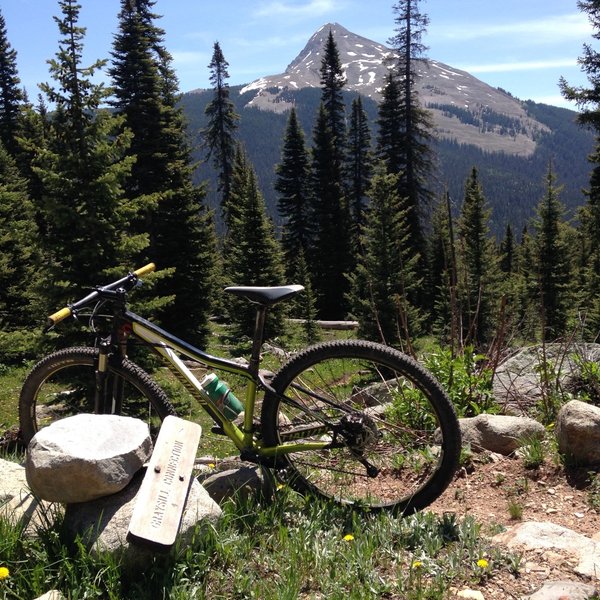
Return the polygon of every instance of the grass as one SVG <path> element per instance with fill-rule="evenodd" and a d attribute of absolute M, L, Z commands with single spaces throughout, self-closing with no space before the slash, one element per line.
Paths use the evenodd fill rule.
<path fill-rule="evenodd" d="M 18 398 L 23 381 L 30 367 L 24 366 L 9 367 L 0 363 L 0 435 L 8 428 L 18 423 Z"/>
<path fill-rule="evenodd" d="M 216 525 L 200 527 L 191 542 L 179 545 L 170 556 L 157 555 L 144 569 L 133 572 L 112 555 L 92 556 L 80 542 L 70 546 L 62 536 L 60 521 L 50 522 L 33 537 L 23 535 L 21 528 L 0 517 L 0 568 L 8 569 L 9 576 L 0 580 L 0 598 L 19 600 L 36 597 L 51 589 L 58 589 L 69 598 L 146 599 L 232 598 L 289 599 L 303 598 L 362 599 L 389 597 L 410 600 L 440 600 L 448 597 L 450 587 L 462 584 L 473 586 L 501 571 L 518 572 L 519 557 L 494 548 L 471 516 L 459 521 L 452 515 L 437 516 L 426 511 L 403 519 L 384 514 L 361 515 L 310 497 L 301 497 L 285 487 L 278 490 L 273 502 L 242 497 L 226 502 L 222 519 Z M 183 416 L 200 422 L 203 427 L 201 454 L 226 456 L 235 452 L 228 439 L 210 434 L 211 422 L 168 373 L 159 368 L 155 375 Z M 5 427 L 17 423 L 17 395 L 27 368 L 0 369 L 0 421 Z M 208 350 L 214 355 L 248 355 L 248 343 L 230 338 L 227 329 L 216 325 Z M 263 366 L 275 372 L 281 362 L 276 353 L 266 351 Z M 296 334 L 276 342 L 290 350 L 304 345 Z M 227 380 L 238 397 L 242 398 L 238 381 Z"/>
<path fill-rule="evenodd" d="M 447 598 L 450 586 L 481 581 L 483 560 L 486 565 L 486 577 L 492 577 L 496 571 L 518 569 L 516 557 L 493 548 L 482 533 L 478 524 L 470 516 L 460 521 L 452 515 L 438 516 L 425 512 L 402 519 L 383 514 L 361 516 L 334 505 L 303 497 L 283 487 L 271 502 L 240 498 L 225 503 L 223 518 L 214 526 L 199 527 L 191 543 L 182 544 L 169 556 L 158 555 L 142 569 L 131 572 L 111 555 L 92 556 L 80 543 L 70 548 L 61 537 L 60 523 L 47 526 L 35 538 L 24 536 L 19 529 L 0 519 L 0 566 L 9 569 L 9 576 L 0 582 L 0 596 L 9 599 L 34 598 L 51 588 L 60 589 L 68 598 L 147 599 L 231 598 L 290 599 L 300 598 L 365 599 L 388 597 L 410 600 Z"/>

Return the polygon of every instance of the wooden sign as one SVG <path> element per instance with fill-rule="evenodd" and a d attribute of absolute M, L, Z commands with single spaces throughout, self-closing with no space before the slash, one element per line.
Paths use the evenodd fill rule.
<path fill-rule="evenodd" d="M 138 494 L 129 527 L 128 536 L 129 541 L 147 543 L 159 550 L 168 551 L 175 542 L 190 485 L 192 471 L 201 434 L 201 428 L 198 424 L 170 415 L 164 419 L 148 466 Z"/>

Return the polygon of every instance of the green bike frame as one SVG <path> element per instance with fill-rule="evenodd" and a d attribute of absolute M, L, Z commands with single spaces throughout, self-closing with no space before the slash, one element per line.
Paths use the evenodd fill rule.
<path fill-rule="evenodd" d="M 131 334 L 143 341 L 166 363 L 171 371 L 216 423 L 222 426 L 225 433 L 238 448 L 243 458 L 250 460 L 254 457 L 273 459 L 291 453 L 332 448 L 329 442 L 292 442 L 270 447 L 263 446 L 261 440 L 255 437 L 253 431 L 256 398 L 259 387 L 276 396 L 278 395 L 258 372 L 258 358 L 261 342 L 255 340 L 252 359 L 247 367 L 230 360 L 213 356 L 191 345 L 132 312 L 125 311 L 118 326 L 121 340 Z M 210 399 L 198 380 L 180 357 L 182 356 L 209 367 L 243 377 L 246 381 L 243 428 L 241 429 L 226 417 Z M 311 430 L 311 435 L 328 432 L 328 428 L 324 425 Z M 284 400 L 302 408 L 292 399 L 280 395 Z"/>

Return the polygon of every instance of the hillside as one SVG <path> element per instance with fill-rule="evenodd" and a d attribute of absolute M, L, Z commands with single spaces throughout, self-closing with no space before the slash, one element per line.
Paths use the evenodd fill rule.
<path fill-rule="evenodd" d="M 464 183 L 472 167 L 477 166 L 486 197 L 492 209 L 492 229 L 500 236 L 509 222 L 518 232 L 534 214 L 535 207 L 544 193 L 544 177 L 551 159 L 560 185 L 564 186 L 560 197 L 570 216 L 585 201 L 581 190 L 588 185 L 590 168 L 587 158 L 594 145 L 593 135 L 575 124 L 576 113 L 565 109 L 518 100 L 504 90 L 493 88 L 469 74 L 434 60 L 419 64 L 418 91 L 422 105 L 432 112 L 438 140 L 436 145 L 437 171 L 433 186 L 440 195 L 447 187 L 456 207 L 462 200 Z M 290 106 L 295 106 L 309 145 L 320 98 L 319 77 L 320 53 L 330 28 L 334 34 L 346 77 L 346 102 L 349 109 L 353 97 L 360 93 L 371 121 L 372 137 L 376 137 L 376 118 L 380 87 L 393 54 L 389 48 L 348 31 L 338 24 L 327 24 L 314 34 L 303 49 L 282 74 L 263 77 L 247 85 L 231 87 L 231 98 L 241 116 L 239 135 L 256 169 L 259 181 L 268 206 L 276 221 L 276 197 L 273 189 L 274 167 L 280 159 L 282 141 Z M 211 90 L 196 90 L 183 95 L 182 103 L 190 124 L 191 135 L 199 143 L 198 132 L 205 126 L 204 108 L 212 96 Z M 217 202 L 211 165 L 201 164 L 197 172 L 197 180 L 210 180 L 209 203 L 214 207 Z"/>

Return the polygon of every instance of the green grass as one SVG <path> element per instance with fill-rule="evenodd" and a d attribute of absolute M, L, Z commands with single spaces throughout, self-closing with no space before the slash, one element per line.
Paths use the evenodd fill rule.
<path fill-rule="evenodd" d="M 0 364 L 0 435 L 7 429 L 12 426 L 18 424 L 18 398 L 23 381 L 28 371 L 28 367 L 24 366 L 10 367 Z"/>
<path fill-rule="evenodd" d="M 271 503 L 239 498 L 224 504 L 224 516 L 215 526 L 198 527 L 192 543 L 181 544 L 170 557 L 159 555 L 144 568 L 131 573 L 109 554 L 93 558 L 80 543 L 70 548 L 60 536 L 60 523 L 42 529 L 38 538 L 23 537 L 20 530 L 0 519 L 0 565 L 9 569 L 10 577 L 0 582 L 0 597 L 11 599 L 36 597 L 51 588 L 60 589 L 68 598 L 147 599 L 221 599 L 238 598 L 283 599 L 310 598 L 353 599 L 400 598 L 411 600 L 448 598 L 449 588 L 458 584 L 478 585 L 483 574 L 476 562 L 484 559 L 489 563 L 484 577 L 493 577 L 498 571 L 512 571 L 518 568 L 518 557 L 493 548 L 475 521 L 470 516 L 459 522 L 453 515 L 436 516 L 426 512 L 402 519 L 383 514 L 362 516 L 312 498 L 304 498 L 283 487 Z"/>

